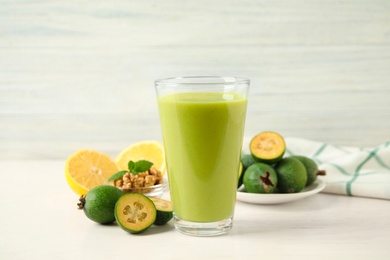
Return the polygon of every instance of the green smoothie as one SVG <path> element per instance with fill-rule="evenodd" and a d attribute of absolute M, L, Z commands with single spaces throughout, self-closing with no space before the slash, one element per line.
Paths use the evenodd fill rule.
<path fill-rule="evenodd" d="M 171 94 L 160 97 L 158 101 L 163 136 L 170 189 L 175 215 L 184 220 L 195 222 L 210 222 L 222 220 L 233 216 L 236 194 L 240 157 L 242 146 L 246 112 L 247 98 L 239 94 L 216 92 L 201 93 L 194 92 L 192 93 L 183 93 Z"/>

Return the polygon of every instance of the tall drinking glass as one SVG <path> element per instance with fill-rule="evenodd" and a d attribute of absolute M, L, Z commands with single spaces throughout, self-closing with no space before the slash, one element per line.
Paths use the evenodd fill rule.
<path fill-rule="evenodd" d="M 205 76 L 207 77 L 184 77 L 163 79 L 155 81 L 163 140 L 166 158 L 171 199 L 173 204 L 174 218 L 174 225 L 181 233 L 197 236 L 211 236 L 225 233 L 232 228 L 238 178 L 240 159 L 243 139 L 248 93 L 250 80 L 241 78 Z"/>

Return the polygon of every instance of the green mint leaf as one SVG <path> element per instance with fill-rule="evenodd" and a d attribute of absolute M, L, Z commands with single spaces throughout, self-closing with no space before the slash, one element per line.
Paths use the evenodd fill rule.
<path fill-rule="evenodd" d="M 128 164 L 130 172 L 135 175 L 141 172 L 144 172 L 149 170 L 153 164 L 154 163 L 144 160 L 140 160 L 136 162 L 130 161 Z"/>
<path fill-rule="evenodd" d="M 133 168 L 134 170 L 135 164 L 136 163 L 130 160 L 128 163 L 128 168 L 131 173 L 132 171 Z"/>
<path fill-rule="evenodd" d="M 125 171 L 120 171 L 112 175 L 108 180 L 109 182 L 112 181 L 116 180 L 124 176 L 128 171 L 124 170 Z"/>

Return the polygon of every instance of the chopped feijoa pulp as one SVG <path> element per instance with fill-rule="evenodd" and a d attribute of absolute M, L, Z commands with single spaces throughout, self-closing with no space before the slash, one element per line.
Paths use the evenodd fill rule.
<path fill-rule="evenodd" d="M 157 212 L 156 219 L 154 222 L 155 225 L 163 225 L 170 221 L 173 217 L 173 211 L 172 202 L 162 199 L 154 197 L 150 197 L 150 198 L 153 202 L 155 205 Z"/>
<path fill-rule="evenodd" d="M 256 161 L 265 163 L 270 164 L 274 164 L 282 158 L 284 154 L 286 149 L 286 145 L 283 137 L 279 134 L 275 132 L 267 131 L 269 132 L 262 132 L 253 137 L 250 143 L 250 151 L 252 155 Z"/>
<path fill-rule="evenodd" d="M 150 227 L 155 222 L 157 213 L 155 205 L 151 199 L 144 195 L 139 193 L 127 193 L 120 197 L 115 206 L 115 216 L 117 224 L 124 230 L 131 233 L 140 233 L 144 231 Z"/>

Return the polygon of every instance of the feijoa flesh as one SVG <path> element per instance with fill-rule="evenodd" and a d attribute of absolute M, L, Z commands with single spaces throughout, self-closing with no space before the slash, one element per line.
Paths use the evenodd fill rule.
<path fill-rule="evenodd" d="M 156 219 L 154 222 L 155 225 L 163 225 L 170 221 L 173 217 L 173 211 L 172 202 L 162 199 L 155 197 L 150 197 L 150 198 L 153 202 L 155 204 L 156 210 Z"/>
<path fill-rule="evenodd" d="M 276 164 L 275 169 L 278 179 L 278 183 L 277 187 L 280 193 L 296 193 L 301 191 L 305 188 L 307 181 L 307 175 L 305 167 L 299 160 L 291 157 L 287 157 L 282 159 Z"/>
<path fill-rule="evenodd" d="M 246 191 L 250 193 L 273 193 L 277 186 L 278 180 L 277 175 L 273 167 L 267 164 L 263 163 L 254 163 L 246 169 L 243 180 L 244 186 Z"/>
<path fill-rule="evenodd" d="M 86 216 L 93 221 L 102 224 L 109 224 L 115 221 L 114 211 L 116 203 L 123 194 L 121 190 L 113 186 L 109 185 L 101 185 L 95 187 L 88 191 L 86 195 L 81 196 L 79 200 L 78 207 L 83 210 Z"/>
<path fill-rule="evenodd" d="M 283 137 L 278 133 L 269 131 L 267 132 L 262 132 L 253 137 L 249 145 L 250 151 L 252 155 L 256 161 L 265 163 L 270 164 L 274 164 L 278 162 L 282 158 L 284 154 L 286 149 L 286 145 Z"/>
<path fill-rule="evenodd" d="M 326 171 L 318 169 L 318 166 L 314 160 L 305 156 L 297 155 L 292 155 L 294 156 L 289 156 L 291 157 L 299 160 L 304 166 L 306 170 L 307 176 L 307 182 L 306 186 L 308 186 L 312 184 L 317 178 L 317 176 L 321 176 L 326 175 Z"/>
<path fill-rule="evenodd" d="M 150 198 L 140 193 L 127 193 L 120 197 L 116 204 L 115 209 L 115 218 L 118 225 L 124 230 L 131 233 L 140 233 L 144 231 L 150 227 L 155 222 L 157 213 L 155 204 L 153 202 Z"/>

